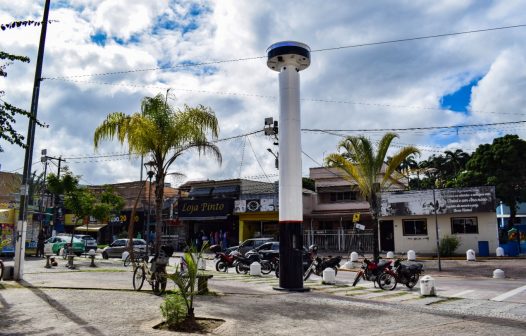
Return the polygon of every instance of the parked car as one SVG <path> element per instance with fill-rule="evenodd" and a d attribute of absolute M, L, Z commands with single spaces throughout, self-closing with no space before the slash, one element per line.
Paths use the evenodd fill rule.
<path fill-rule="evenodd" d="M 84 242 L 85 247 L 85 251 L 89 251 L 91 249 L 97 250 L 97 242 L 92 236 L 88 235 L 79 234 L 75 234 L 74 237 Z"/>
<path fill-rule="evenodd" d="M 44 254 L 54 254 L 59 255 L 61 249 L 67 244 L 71 243 L 71 236 L 54 236 L 47 239 L 44 244 Z M 72 247 L 73 253 L 79 256 L 84 252 L 84 243 L 81 239 L 73 238 L 73 243 Z"/>
<path fill-rule="evenodd" d="M 227 253 L 231 253 L 233 251 L 238 251 L 241 255 L 245 255 L 246 253 L 247 252 L 260 246 L 263 244 L 275 240 L 272 238 L 252 238 L 246 240 L 241 244 L 238 246 L 229 247 L 226 251 Z"/>
<path fill-rule="evenodd" d="M 121 257 L 123 252 L 127 251 L 129 239 L 117 239 L 108 246 L 102 250 L 102 256 L 105 260 L 111 257 Z M 142 239 L 138 239 L 134 238 L 133 241 L 133 247 L 135 252 L 139 252 L 146 253 L 146 245 L 147 245 L 146 241 Z"/>
<path fill-rule="evenodd" d="M 259 253 L 262 257 L 262 258 L 266 260 L 270 260 L 272 257 L 277 256 L 279 257 L 279 242 L 277 241 L 268 241 L 253 249 L 248 252 L 255 252 Z"/>

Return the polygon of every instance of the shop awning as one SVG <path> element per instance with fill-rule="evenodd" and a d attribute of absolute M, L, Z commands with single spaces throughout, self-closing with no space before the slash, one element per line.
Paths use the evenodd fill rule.
<path fill-rule="evenodd" d="M 107 225 L 108 224 L 87 224 L 89 225 L 84 225 L 75 227 L 75 231 L 80 232 L 97 232 L 101 229 Z"/>
<path fill-rule="evenodd" d="M 209 188 L 193 188 L 190 190 L 189 197 L 199 197 L 210 196 L 212 189 L 212 187 L 207 187 Z"/>
<path fill-rule="evenodd" d="M 235 195 L 239 194 L 240 189 L 239 185 L 232 185 L 230 186 L 223 186 L 215 187 L 212 192 L 212 195 L 216 196 L 225 195 L 223 196 L 230 195 Z"/>

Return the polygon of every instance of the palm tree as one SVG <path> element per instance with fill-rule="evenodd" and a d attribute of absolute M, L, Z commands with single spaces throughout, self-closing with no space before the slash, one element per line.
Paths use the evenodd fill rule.
<path fill-rule="evenodd" d="M 192 149 L 197 149 L 199 154 L 212 154 L 221 164 L 222 158 L 219 148 L 208 139 L 209 135 L 213 139 L 217 139 L 219 131 L 218 121 L 213 111 L 208 107 L 200 105 L 196 107 L 185 106 L 181 109 L 175 109 L 168 105 L 166 98 L 159 93 L 156 97 L 145 97 L 141 104 L 141 113 L 136 113 L 129 115 L 119 112 L 110 113 L 100 126 L 96 128 L 94 135 L 94 145 L 97 149 L 101 140 L 116 138 L 122 144 L 127 141 L 130 154 L 143 155 L 149 155 L 155 175 L 156 233 L 156 252 L 159 249 L 162 223 L 161 217 L 164 193 L 164 180 L 170 166 L 184 153 Z"/>
<path fill-rule="evenodd" d="M 464 168 L 466 164 L 470 157 L 470 155 L 460 149 L 456 149 L 455 151 L 450 151 L 448 150 L 444 152 L 446 161 L 448 163 L 452 166 L 453 174 L 455 177 L 459 172 L 460 170 Z"/>
<path fill-rule="evenodd" d="M 346 174 L 346 179 L 356 182 L 361 193 L 368 201 L 374 225 L 373 230 L 373 247 L 374 259 L 378 260 L 379 256 L 378 239 L 378 225 L 379 209 L 380 203 L 378 197 L 380 192 L 390 185 L 399 181 L 401 177 L 396 170 L 400 165 L 408 156 L 421 153 L 418 149 L 412 146 L 403 147 L 394 154 L 388 164 L 385 163 L 386 159 L 386 155 L 393 140 L 398 137 L 395 133 L 386 133 L 379 142 L 375 152 L 370 140 L 363 136 L 350 136 L 341 141 L 338 146 L 339 153 L 334 153 L 327 156 L 325 161 L 328 166 L 337 167 L 343 170 Z"/>

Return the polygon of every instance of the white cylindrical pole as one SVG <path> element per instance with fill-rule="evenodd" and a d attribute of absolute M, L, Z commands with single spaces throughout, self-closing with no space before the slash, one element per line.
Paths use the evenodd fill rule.
<path fill-rule="evenodd" d="M 280 275 L 279 279 L 280 285 L 279 289 L 283 289 L 295 291 L 303 291 L 303 268 L 302 264 L 303 232 L 302 222 L 303 218 L 301 164 L 301 140 L 300 93 L 299 72 L 310 65 L 310 48 L 302 43 L 291 41 L 285 41 L 273 44 L 267 49 L 268 55 L 267 66 L 271 69 L 279 72 L 280 115 L 279 121 L 279 197 Z"/>
<path fill-rule="evenodd" d="M 301 156 L 301 132 L 299 92 L 300 87 L 299 80 L 299 72 L 292 66 L 284 66 L 279 74 L 280 102 L 279 133 L 280 131 L 279 152 L 279 159 L 280 163 L 279 176 L 279 218 L 280 222 L 287 221 L 285 222 L 294 221 L 302 222 L 303 218 L 302 199 Z"/>

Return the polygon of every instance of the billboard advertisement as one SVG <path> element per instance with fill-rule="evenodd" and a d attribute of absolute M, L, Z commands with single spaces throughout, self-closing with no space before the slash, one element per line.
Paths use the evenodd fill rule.
<path fill-rule="evenodd" d="M 451 214 L 481 212 L 496 212 L 495 189 L 493 186 L 481 186 L 483 187 L 460 188 L 425 190 L 390 192 L 381 193 L 381 216 L 429 215 L 434 214 L 435 206 L 438 214 Z M 432 200 L 435 199 L 435 204 Z"/>

